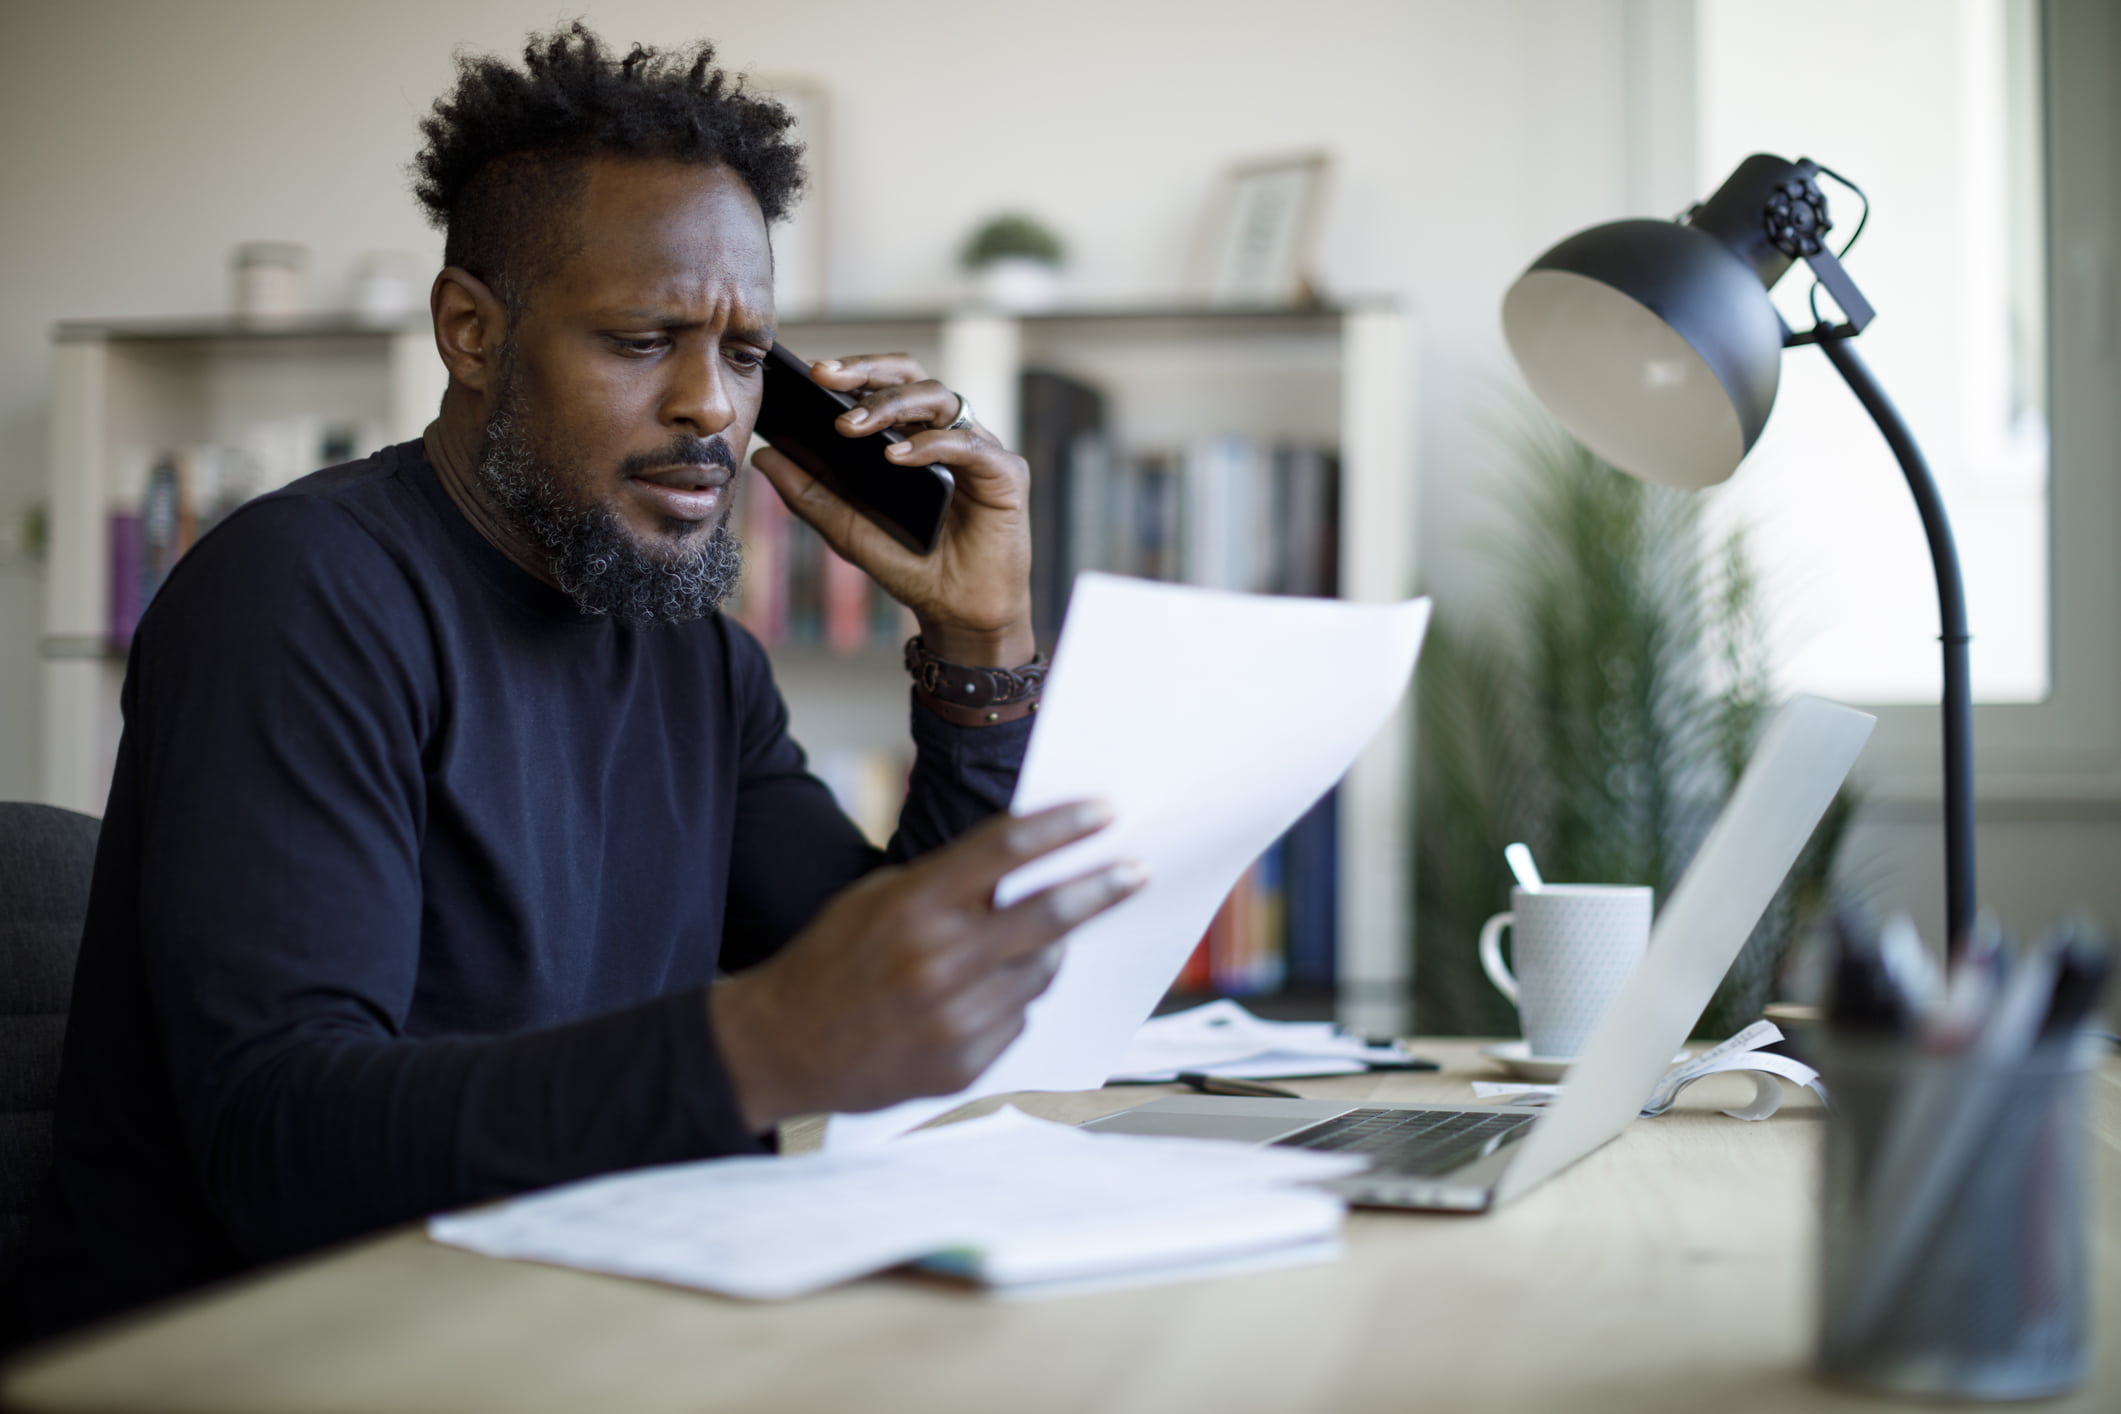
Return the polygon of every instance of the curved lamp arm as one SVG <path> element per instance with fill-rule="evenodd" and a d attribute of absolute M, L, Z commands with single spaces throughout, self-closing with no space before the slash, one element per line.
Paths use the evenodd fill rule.
<path fill-rule="evenodd" d="M 1955 957 L 1964 944 L 1974 920 L 1976 863 L 1973 806 L 1972 723 L 1968 629 L 1962 575 L 1954 539 L 1938 488 L 1908 426 L 1849 342 L 1855 331 L 1842 326 L 1818 330 L 1816 341 L 1874 421 L 1901 466 L 1920 515 L 1934 567 L 1939 605 L 1943 662 L 1942 735 L 1948 953 Z"/>

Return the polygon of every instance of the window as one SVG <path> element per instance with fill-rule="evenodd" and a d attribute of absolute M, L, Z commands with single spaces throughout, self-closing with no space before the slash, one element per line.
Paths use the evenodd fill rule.
<path fill-rule="evenodd" d="M 1767 12 L 1747 0 L 1701 0 L 1695 10 L 1697 188 L 1705 196 L 1752 151 L 1815 159 L 1861 185 L 1875 206 L 1847 265 L 1879 315 L 1856 345 L 1915 432 L 1943 492 L 1965 570 L 1976 702 L 2044 702 L 2052 687 L 2046 239 L 2039 10 L 2035 0 L 1787 0 Z M 1935 703 L 1941 685 L 1931 561 L 1899 467 L 1856 400 L 1816 349 L 1786 354 L 1776 408 L 1757 447 L 1710 512 L 1720 526 L 1744 525 L 1772 602 L 1771 646 L 1781 686 L 1860 703 Z M 1810 327 L 1808 271 L 1794 267 L 1773 294 L 1792 328 Z M 1853 234 L 1862 202 L 1826 181 L 1839 241 Z"/>

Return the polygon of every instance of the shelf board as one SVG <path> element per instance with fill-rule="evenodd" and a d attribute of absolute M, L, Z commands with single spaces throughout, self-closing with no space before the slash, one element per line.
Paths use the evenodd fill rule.
<path fill-rule="evenodd" d="M 128 650 L 114 646 L 105 636 L 92 634 L 47 635 L 41 639 L 39 647 L 40 655 L 45 661 L 68 661 L 97 660 L 122 663 L 128 658 Z"/>
<path fill-rule="evenodd" d="M 385 324 L 364 321 L 346 313 L 322 313 L 266 322 L 245 320 L 229 316 L 196 316 L 159 319 L 83 320 L 58 321 L 52 332 L 55 343 L 127 342 L 132 343 L 211 343 L 230 344 L 275 343 L 293 340 L 338 339 L 384 340 L 400 334 L 426 330 L 426 316 Z"/>

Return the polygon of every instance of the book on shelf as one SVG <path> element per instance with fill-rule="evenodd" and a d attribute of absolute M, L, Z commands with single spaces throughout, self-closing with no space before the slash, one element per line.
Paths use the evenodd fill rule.
<path fill-rule="evenodd" d="M 1021 445 L 1031 473 L 1034 620 L 1041 643 L 1051 646 L 1059 631 L 1069 587 L 1080 570 L 1098 570 L 1243 592 L 1329 596 L 1337 591 L 1339 463 L 1332 448 L 1299 439 L 1263 440 L 1234 432 L 1203 436 L 1174 447 L 1146 448 L 1126 455 L 1116 449 L 1104 423 L 1104 400 L 1094 388 L 1058 373 L 1033 369 L 1021 375 Z"/>
<path fill-rule="evenodd" d="M 843 655 L 894 651 L 913 630 L 904 611 L 875 585 L 866 573 L 834 552 L 814 529 L 790 512 L 767 480 L 748 466 L 740 475 L 734 517 L 744 546 L 744 570 L 740 590 L 730 604 L 730 613 L 770 649 L 785 646 L 818 647 Z"/>
<path fill-rule="evenodd" d="M 832 651 L 845 654 L 858 652 L 870 643 L 872 622 L 869 603 L 871 583 L 865 572 L 846 560 L 820 541 L 821 589 L 821 608 L 825 641 Z"/>
<path fill-rule="evenodd" d="M 1103 397 L 1095 388 L 1055 372 L 1031 368 L 1020 375 L 1020 451 L 1029 465 L 1034 631 L 1042 645 L 1053 641 L 1078 557 L 1072 543 L 1078 525 L 1068 496 L 1075 460 L 1085 439 L 1100 439 L 1105 418 Z"/>
<path fill-rule="evenodd" d="M 301 417 L 263 420 L 244 429 L 231 442 L 194 444 L 156 450 L 137 446 L 121 452 L 109 487 L 105 542 L 108 582 L 106 634 L 112 648 L 127 650 L 145 608 L 182 554 L 238 506 L 312 471 L 352 459 L 361 445 L 381 445 L 380 428 L 354 420 Z"/>
<path fill-rule="evenodd" d="M 1338 884 L 1337 792 L 1329 792 L 1245 872 L 1222 905 L 1173 987 L 1177 993 L 1253 996 L 1289 989 L 1312 991 L 1329 989 L 1334 983 Z"/>

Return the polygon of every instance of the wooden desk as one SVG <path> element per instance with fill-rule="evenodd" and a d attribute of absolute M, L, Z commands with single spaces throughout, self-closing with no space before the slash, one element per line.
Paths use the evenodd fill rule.
<path fill-rule="evenodd" d="M 4 1395 L 20 1409 L 177 1411 L 538 1410 L 1098 1411 L 1109 1414 L 1268 1410 L 1731 1414 L 1896 1407 L 1819 1387 L 1806 1376 L 1819 1111 L 1808 1095 L 1763 1124 L 1717 1116 L 1710 1085 L 1744 1085 L 1727 1077 L 1690 1090 L 1681 1111 L 1633 1125 L 1619 1140 L 1515 1205 L 1482 1218 L 1358 1212 L 1349 1218 L 1347 1256 L 1331 1265 L 1040 1303 L 1009 1304 L 897 1278 L 871 1280 L 791 1304 L 761 1305 L 463 1253 L 402 1230 L 258 1277 L 41 1354 L 9 1372 Z M 2121 1064 L 2109 1063 L 2096 1081 L 2098 1327 L 2112 1337 L 2121 1313 Z M 1308 1094 L 1465 1100 L 1467 1080 L 1486 1073 L 1468 1041 L 1428 1046 L 1451 1071 L 1297 1082 Z M 1137 1087 L 1021 1100 L 1027 1111 L 1080 1121 L 1163 1092 Z M 2041 1410 L 2121 1410 L 2121 1343 L 2107 1339 L 2088 1387 Z"/>

